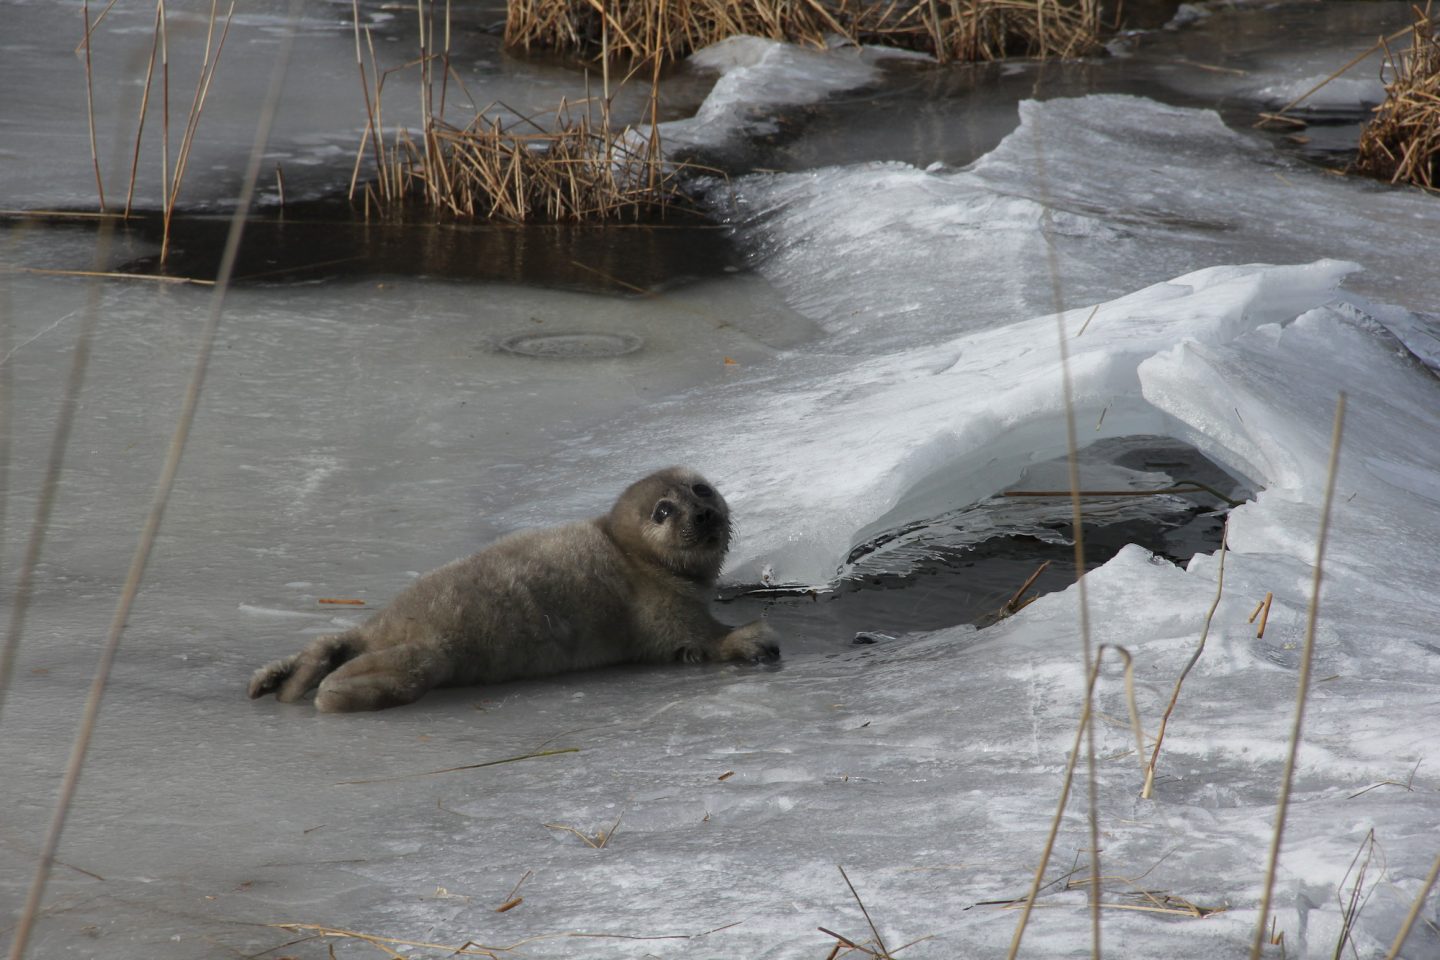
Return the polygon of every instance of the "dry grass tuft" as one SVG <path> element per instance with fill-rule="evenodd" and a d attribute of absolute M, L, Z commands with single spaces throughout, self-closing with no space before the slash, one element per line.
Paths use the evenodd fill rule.
<path fill-rule="evenodd" d="M 651 107 L 645 128 L 613 124 L 607 70 L 604 95 L 561 105 L 543 121 L 494 102 L 459 125 L 446 121 L 445 112 L 450 80 L 447 4 L 443 46 L 436 47 L 435 2 L 419 0 L 421 48 L 419 58 L 404 67 L 380 72 L 367 28 L 362 38 L 356 15 L 356 58 L 369 119 L 356 156 L 349 197 L 369 215 L 400 217 L 415 211 L 463 219 L 498 219 L 516 222 L 592 222 L 663 219 L 672 206 L 698 210 L 683 187 L 694 166 L 665 161 L 657 128 L 659 59 L 638 65 L 631 73 L 650 67 Z M 400 127 L 387 134 L 382 106 L 385 80 L 398 69 L 418 69 L 422 91 L 418 135 Z M 362 183 L 361 170 L 368 156 L 375 175 Z"/>
<path fill-rule="evenodd" d="M 982 61 L 1012 56 L 1075 58 L 1098 50 L 1099 8 L 1096 0 L 784 0 L 651 0 L 509 0 L 505 40 L 512 46 L 549 48 L 586 57 L 602 56 L 607 50 L 627 57 L 672 60 L 730 36 L 749 35 L 823 47 L 835 34 L 847 42 L 887 45 L 933 53 L 939 60 Z"/>
<path fill-rule="evenodd" d="M 402 130 L 386 145 L 376 180 L 362 188 L 365 214 L 401 215 L 416 207 L 462 219 L 499 219 L 517 222 L 585 222 L 663 218 L 672 205 L 691 206 L 681 179 L 683 167 L 663 161 L 657 135 L 612 127 L 604 104 L 597 122 L 562 105 L 551 128 L 526 120 L 510 123 L 482 112 L 464 127 L 455 127 L 438 118 L 429 121 L 419 143 Z"/>
<path fill-rule="evenodd" d="M 1386 63 L 1392 78 L 1386 85 L 1387 99 L 1375 109 L 1375 117 L 1362 131 L 1358 154 L 1352 169 L 1358 173 L 1394 183 L 1409 183 L 1431 190 L 1440 189 L 1440 40 L 1435 33 L 1435 22 L 1431 15 L 1431 7 L 1428 2 L 1425 9 L 1414 8 L 1415 18 L 1410 50 L 1397 54 L 1386 45 Z"/>

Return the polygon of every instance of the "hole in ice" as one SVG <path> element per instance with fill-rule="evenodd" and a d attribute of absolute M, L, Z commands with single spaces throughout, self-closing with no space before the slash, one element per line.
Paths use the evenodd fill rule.
<path fill-rule="evenodd" d="M 728 589 L 720 599 L 744 619 L 765 613 L 779 633 L 792 641 L 787 649 L 834 650 L 837 644 L 882 644 L 894 636 L 962 624 L 985 625 L 1042 563 L 1051 562 L 1028 592 L 1035 596 L 1063 589 L 1075 580 L 1070 497 L 1021 497 L 1000 495 L 877 535 L 853 548 L 830 591 L 815 593 L 793 589 L 744 586 Z M 1171 562 L 1184 564 L 1196 553 L 1217 550 L 1229 503 L 1199 487 L 1191 492 L 1150 496 L 1087 498 L 1082 503 L 1087 567 L 1099 566 L 1132 542 Z M 1081 452 L 1081 490 L 1152 490 L 1196 481 L 1233 500 L 1249 499 L 1254 491 L 1186 443 L 1161 436 L 1135 436 L 1099 441 Z M 1064 457 L 1030 466 L 1009 492 L 1069 489 Z"/>
<path fill-rule="evenodd" d="M 547 359 L 588 359 L 617 357 L 640 351 L 645 341 L 639 336 L 628 334 L 575 332 L 568 333 L 524 334 L 507 337 L 498 346 L 503 351 L 519 355 Z"/>

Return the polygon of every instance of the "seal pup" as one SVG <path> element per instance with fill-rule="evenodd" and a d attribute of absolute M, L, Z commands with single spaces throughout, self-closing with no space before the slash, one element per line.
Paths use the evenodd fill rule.
<path fill-rule="evenodd" d="M 298 653 L 275 661 L 254 672 L 247 691 L 252 699 L 274 692 L 280 701 L 296 701 L 318 686 L 314 707 L 323 712 L 377 710 L 413 702 L 433 687 L 486 684 L 617 664 L 681 661 L 778 659 L 779 649 L 763 619 L 733 629 L 713 618 L 707 607 L 732 535 L 728 507 L 718 491 L 694 470 L 671 466 L 628 486 L 606 515 L 587 521 L 511 534 L 478 553 L 422 575 L 366 623 L 343 633 L 319 637 Z"/>

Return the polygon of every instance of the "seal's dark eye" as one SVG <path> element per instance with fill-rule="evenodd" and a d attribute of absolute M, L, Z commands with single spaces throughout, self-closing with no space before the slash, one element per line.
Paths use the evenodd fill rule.
<path fill-rule="evenodd" d="M 652 519 L 656 524 L 661 524 L 676 511 L 676 505 L 667 500 L 662 500 L 657 503 L 652 515 Z"/>
<path fill-rule="evenodd" d="M 703 483 L 697 483 L 692 485 L 692 490 L 695 495 L 699 497 L 705 498 L 714 497 L 715 491 L 711 487 Z"/>

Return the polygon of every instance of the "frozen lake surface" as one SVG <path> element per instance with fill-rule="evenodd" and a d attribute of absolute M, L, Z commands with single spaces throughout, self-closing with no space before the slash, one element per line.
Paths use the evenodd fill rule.
<path fill-rule="evenodd" d="M 1219 554 L 1207 549 L 1184 564 L 1116 540 L 1079 588 L 1070 586 L 981 631 L 924 593 L 925 566 L 1001 535 L 1057 539 L 1054 508 L 994 507 L 1002 491 L 1064 486 L 1065 408 L 1058 343 L 1064 336 L 1085 487 L 1154 488 L 1191 471 L 1123 450 L 1191 448 L 1256 496 L 1231 512 L 1223 587 L 1206 643 L 1167 730 L 1153 799 L 1145 799 L 1117 665 L 1099 683 L 1095 770 L 1108 953 L 1193 959 L 1243 955 L 1255 927 L 1300 664 L 1337 394 L 1349 396 L 1315 642 L 1314 677 L 1271 915 L 1286 957 L 1332 957 L 1358 883 L 1346 956 L 1383 957 L 1440 850 L 1440 638 L 1440 206 L 1433 197 L 1333 175 L 1235 119 L 1284 99 L 1405 21 L 1400 4 L 1214 9 L 1186 26 L 1134 36 L 1087 64 L 947 68 L 844 50 L 821 53 L 744 40 L 673 76 L 676 143 L 752 171 L 709 193 L 734 242 L 648 258 L 619 295 L 601 243 L 537 231 L 504 240 L 518 264 L 535 242 L 572 273 L 496 267 L 475 235 L 432 231 L 456 247 L 442 269 L 355 267 L 232 288 L 191 443 L 113 677 L 28 956 L 159 958 L 380 956 L 374 944 L 319 936 L 317 927 L 381 937 L 404 956 L 449 956 L 444 946 L 518 957 L 826 957 L 836 939 L 873 937 L 837 867 L 843 866 L 888 947 L 905 957 L 1001 956 L 1009 943 L 1057 801 L 1084 691 L 1080 630 L 1133 656 L 1141 724 L 1150 738 L 1217 596 Z M 787 604 L 772 610 L 786 656 L 778 665 L 616 670 L 430 695 L 409 708 L 345 717 L 243 696 L 250 670 L 380 606 L 415 576 L 513 529 L 598 514 L 630 479 L 674 461 L 695 465 L 723 490 L 738 520 L 729 584 L 832 588 L 840 576 L 907 575 L 864 624 Z M 102 256 L 93 229 L 10 218 L 0 227 L 0 431 L 9 431 L 0 568 L 8 617 L 78 336 L 93 320 L 88 363 L 0 729 L 0 944 L 13 934 L 91 676 L 176 416 L 211 293 L 205 286 L 86 280 L 7 268 L 112 268 L 156 253 L 144 234 L 125 234 Z M 6 54 L 0 206 L 94 207 L 75 44 L 80 6 L 0 0 Z M 360 125 L 347 4 L 311 4 L 272 149 L 301 197 L 344 183 Z M 252 6 L 230 38 L 188 201 L 198 211 L 225 210 L 283 23 L 283 3 Z M 1088 956 L 1086 785 L 1078 780 L 1020 956 Z M 149 13 L 119 4 L 102 30 L 101 154 L 124 154 L 129 66 L 149 44 Z M 584 88 L 576 71 L 506 58 L 481 37 L 461 68 L 476 101 L 552 100 Z M 1401 957 L 1440 957 L 1440 908 L 1432 892 Z M 1352 120 L 1375 89 L 1357 81 L 1320 104 L 1324 119 Z M 366 5 L 380 45 L 412 42 L 388 9 Z M 1102 503 L 1093 529 L 1124 531 L 1134 508 Z M 1166 497 L 1141 518 L 1160 527 L 1193 507 Z M 531 356 L 577 344 L 620 346 L 600 358 Z M 766 603 L 753 597 L 716 607 L 736 623 Z M 1250 616 L 1273 593 L 1263 638 Z"/>

